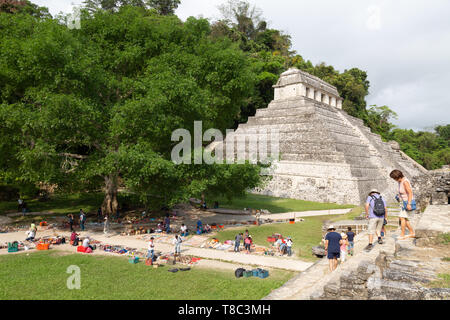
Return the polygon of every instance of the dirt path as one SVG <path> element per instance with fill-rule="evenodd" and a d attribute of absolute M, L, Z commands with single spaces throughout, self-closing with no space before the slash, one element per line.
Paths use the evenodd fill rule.
<path fill-rule="evenodd" d="M 208 259 L 229 262 L 241 265 L 250 265 L 259 267 L 283 269 L 293 271 L 304 271 L 313 264 L 299 260 L 280 257 L 270 257 L 251 254 L 227 252 L 221 250 L 198 248 L 185 245 L 182 245 L 182 254 Z M 84 232 L 80 236 L 89 236 L 96 240 L 106 244 L 122 246 L 145 250 L 147 247 L 147 242 L 134 236 L 122 236 L 118 235 L 108 236 L 102 233 Z M 26 235 L 22 232 L 16 232 L 14 233 L 0 234 L 0 243 L 16 241 L 23 241 Z M 37 237 L 53 236 L 56 234 L 69 238 L 69 232 L 56 232 L 52 230 L 38 231 Z M 168 253 L 173 252 L 173 245 L 162 243 L 155 243 L 155 250 L 164 253 Z M 60 248 L 74 252 L 76 252 L 75 248 L 68 245 L 63 246 L 52 246 L 55 248 Z M 7 249 L 1 249 L 0 254 L 7 254 Z M 97 254 L 101 251 L 96 251 Z"/>
<path fill-rule="evenodd" d="M 292 271 L 301 272 L 309 268 L 313 263 L 285 257 L 277 257 L 231 252 L 221 250 L 201 248 L 182 244 L 182 254 L 194 256 L 211 260 L 230 262 L 239 265 L 249 265 L 261 267 L 283 269 Z M 172 224 L 177 225 L 182 222 L 188 225 L 195 225 L 200 217 L 204 223 L 226 223 L 228 222 L 237 223 L 255 220 L 252 215 L 244 216 L 226 215 L 196 210 L 192 210 L 188 213 L 182 212 L 178 213 L 178 219 Z M 90 236 L 96 240 L 106 244 L 129 247 L 139 249 L 147 249 L 147 242 L 142 239 L 142 236 L 134 236 L 106 235 L 100 232 L 87 231 L 81 233 L 81 237 Z M 342 215 L 348 213 L 351 209 L 341 209 L 339 210 L 330 210 L 289 213 L 262 215 L 260 219 L 282 220 L 305 217 L 331 215 Z M 0 234 L 0 243 L 19 241 L 25 240 L 25 232 L 16 232 L 12 233 Z M 71 234 L 67 231 L 39 230 L 36 237 L 54 236 L 59 235 L 69 238 Z M 165 253 L 173 252 L 173 245 L 165 243 L 156 243 L 156 250 Z M 75 252 L 75 248 L 68 246 L 54 246 L 54 248 L 59 248 Z M 5 254 L 8 250 L 0 250 L 0 254 Z M 98 250 L 95 254 L 99 254 Z"/>

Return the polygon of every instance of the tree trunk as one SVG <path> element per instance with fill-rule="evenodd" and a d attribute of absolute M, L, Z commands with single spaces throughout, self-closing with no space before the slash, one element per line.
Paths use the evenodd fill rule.
<path fill-rule="evenodd" d="M 118 184 L 118 177 L 115 175 L 110 175 L 105 177 L 105 197 L 102 206 L 102 211 L 104 215 L 105 215 L 111 216 L 116 213 L 118 206 L 117 196 Z"/>

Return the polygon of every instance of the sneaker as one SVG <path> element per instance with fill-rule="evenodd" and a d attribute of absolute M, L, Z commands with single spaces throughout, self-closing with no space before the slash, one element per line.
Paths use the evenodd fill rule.
<path fill-rule="evenodd" d="M 382 238 L 378 239 L 378 244 L 382 245 L 383 244 L 383 240 L 381 239 Z"/>
<path fill-rule="evenodd" d="M 365 249 L 367 251 L 371 251 L 373 248 L 373 244 L 369 244 Z"/>

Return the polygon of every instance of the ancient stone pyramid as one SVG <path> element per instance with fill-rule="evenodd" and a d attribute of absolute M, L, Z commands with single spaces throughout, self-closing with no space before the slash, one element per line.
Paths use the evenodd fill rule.
<path fill-rule="evenodd" d="M 293 68 L 282 74 L 275 87 L 275 98 L 266 109 L 259 109 L 254 117 L 250 118 L 246 124 L 241 124 L 234 133 L 228 134 L 224 142 L 215 143 L 214 149 L 223 148 L 224 156 L 229 157 L 226 153 L 226 145 L 240 140 L 247 141 L 249 137 L 262 135 L 271 130 L 279 130 L 279 158 L 272 162 L 272 179 L 265 188 L 253 192 L 267 195 L 304 200 L 345 204 L 359 204 L 365 202 L 370 189 L 377 188 L 391 203 L 397 191 L 397 183 L 389 178 L 389 173 L 395 169 L 401 170 L 410 179 L 428 171 L 399 150 L 398 143 L 384 143 L 380 136 L 371 132 L 369 128 L 364 125 L 363 121 L 347 114 L 342 108 L 343 99 L 339 95 L 336 88 L 318 78 L 297 69 Z M 246 154 L 251 149 L 247 145 Z"/>

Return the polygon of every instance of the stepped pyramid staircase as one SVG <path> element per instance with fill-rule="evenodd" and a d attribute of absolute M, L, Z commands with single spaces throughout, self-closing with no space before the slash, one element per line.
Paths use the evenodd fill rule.
<path fill-rule="evenodd" d="M 297 69 L 290 69 L 281 76 L 275 88 L 275 98 L 266 109 L 259 109 L 254 117 L 250 118 L 246 124 L 241 124 L 234 133 L 227 136 L 224 142 L 214 143 L 214 149 L 221 148 L 228 159 L 231 155 L 226 153 L 228 144 L 237 142 L 257 138 L 268 137 L 266 149 L 273 151 L 270 145 L 273 141 L 267 133 L 279 131 L 279 156 L 268 153 L 277 159 L 273 162 L 272 179 L 264 189 L 254 191 L 257 193 L 285 198 L 290 198 L 313 201 L 352 204 L 360 204 L 366 200 L 369 189 L 376 188 L 386 196 L 396 194 L 397 184 L 389 178 L 389 173 L 395 169 L 401 170 L 409 178 L 428 172 L 391 144 L 383 142 L 380 136 L 371 132 L 360 119 L 354 118 L 341 109 L 342 101 L 335 88 L 319 79 Z M 246 144 L 245 151 L 247 160 L 257 156 L 254 145 Z M 231 157 L 237 157 L 235 152 Z"/>

